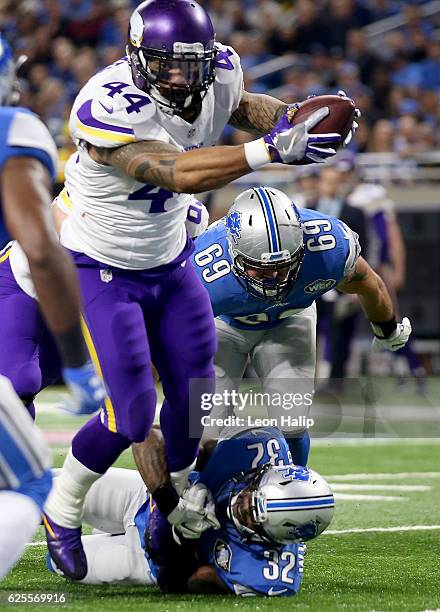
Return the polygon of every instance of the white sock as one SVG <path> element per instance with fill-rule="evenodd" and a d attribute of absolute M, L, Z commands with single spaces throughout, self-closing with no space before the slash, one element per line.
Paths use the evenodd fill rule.
<path fill-rule="evenodd" d="M 81 526 L 82 516 L 85 497 L 92 484 L 103 475 L 92 471 L 91 471 L 74 457 L 70 449 L 60 474 L 56 478 L 51 492 L 45 506 L 44 510 L 52 520 L 63 527 L 72 528 L 76 528 Z"/>
<path fill-rule="evenodd" d="M 179 495 L 179 496 L 183 494 L 184 489 L 188 487 L 188 476 L 195 468 L 196 462 L 196 458 L 189 466 L 179 471 L 171 472 L 170 475 L 171 482 L 174 487 Z"/>
<path fill-rule="evenodd" d="M 1 519 L 0 524 L 0 579 L 4 577 L 15 564 L 21 556 L 26 546 L 31 539 L 41 521 L 40 509 L 33 499 L 23 494 L 13 491 L 9 491 L 2 490 L 0 494 Z"/>

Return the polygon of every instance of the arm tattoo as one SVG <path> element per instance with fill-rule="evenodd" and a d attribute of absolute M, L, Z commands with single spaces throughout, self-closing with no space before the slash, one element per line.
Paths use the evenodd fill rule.
<path fill-rule="evenodd" d="M 250 94 L 244 90 L 239 106 L 234 113 L 230 116 L 229 124 L 238 129 L 261 135 L 265 134 L 271 130 L 288 107 L 288 105 L 270 96 L 261 94 Z"/>
<path fill-rule="evenodd" d="M 140 443 L 133 443 L 132 448 L 134 458 L 138 469 L 149 491 L 153 494 L 161 485 L 170 483 L 170 477 L 167 464 L 165 445 L 161 431 L 153 427 L 145 441 Z"/>
<path fill-rule="evenodd" d="M 360 272 L 356 269 L 355 269 L 353 273 L 345 280 L 346 283 L 359 282 L 366 280 L 367 276 L 368 276 L 366 271 Z"/>
<path fill-rule="evenodd" d="M 177 156 L 181 153 L 175 146 L 157 141 L 140 141 L 135 143 L 115 148 L 108 148 L 92 146 L 88 149 L 92 154 L 94 159 L 102 163 L 114 166 L 120 169 L 126 174 L 143 183 L 153 184 L 174 191 L 174 166 Z"/>

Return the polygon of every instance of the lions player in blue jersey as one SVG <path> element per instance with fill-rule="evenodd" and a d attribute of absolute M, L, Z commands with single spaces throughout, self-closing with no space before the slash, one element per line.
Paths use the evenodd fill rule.
<path fill-rule="evenodd" d="M 345 293 L 357 294 L 375 335 L 374 344 L 395 351 L 405 345 L 411 332 L 411 325 L 406 317 L 400 324 L 396 321 L 390 296 L 383 282 L 361 256 L 357 235 L 338 219 L 307 209 L 298 210 L 286 194 L 274 188 L 259 187 L 242 192 L 235 200 L 227 215 L 214 224 L 196 240 L 196 251 L 193 256 L 193 263 L 210 296 L 216 322 L 218 348 L 215 359 L 217 392 L 237 390 L 249 358 L 266 391 L 270 391 L 276 380 L 276 391 L 313 390 L 316 356 L 316 318 L 315 299 L 333 288 Z M 309 436 L 305 427 L 294 424 L 282 431 L 290 431 L 289 444 L 295 464 L 306 465 L 309 449 Z M 222 405 L 211 412 L 214 434 L 216 423 L 228 414 Z M 304 401 L 294 414 L 306 414 L 310 402 Z"/>
<path fill-rule="evenodd" d="M 64 363 L 64 378 L 74 393 L 75 399 L 72 409 L 78 412 L 89 413 L 97 410 L 105 394 L 90 362 L 81 332 L 79 302 L 75 271 L 69 257 L 59 245 L 49 214 L 51 195 L 51 180 L 54 176 L 57 159 L 56 147 L 47 129 L 35 115 L 27 110 L 10 106 L 16 96 L 16 83 L 15 68 L 11 52 L 6 42 L 0 38 L 0 237 L 17 239 L 27 257 L 42 313 L 53 335 Z M 0 538 L 0 579 L 15 563 L 40 522 L 40 513 L 51 487 L 50 463 L 48 450 L 8 379 L 0 375 L 0 505 L 1 511 Z M 6 284 L 0 294 L 2 320 L 9 318 L 16 326 L 23 323 L 17 316 L 16 301 L 6 304 L 5 299 L 9 289 Z M 5 248 L 0 254 L 0 262 L 8 261 L 9 249 Z M 2 338 L 2 348 L 9 346 L 10 338 L 5 334 Z M 10 351 L 10 360 L 14 361 L 14 352 Z"/>
<path fill-rule="evenodd" d="M 205 443 L 201 460 L 205 465 L 191 476 L 194 486 L 187 491 L 188 499 L 196 499 L 199 487 L 207 486 L 212 492 L 219 525 L 204 532 L 198 541 L 183 541 L 179 546 L 173 538 L 170 525 L 165 521 L 150 497 L 139 474 L 132 470 L 110 469 L 104 477 L 93 485 L 86 498 L 84 521 L 106 533 L 82 537 L 88 561 L 88 573 L 83 582 L 90 584 L 134 583 L 147 585 L 158 584 L 164 592 L 231 592 L 237 595 L 289 596 L 297 592 L 301 584 L 304 561 L 304 541 L 317 536 L 329 525 L 333 514 L 334 498 L 326 481 L 313 471 L 291 465 L 287 443 L 278 428 L 269 427 L 245 430 L 232 430 L 216 445 L 211 441 Z M 145 442 L 134 445 L 135 458 L 143 477 L 154 497 L 158 488 L 166 486 L 166 458 L 164 442 L 160 431 L 154 428 Z M 49 558 L 49 569 L 57 570 Z"/>

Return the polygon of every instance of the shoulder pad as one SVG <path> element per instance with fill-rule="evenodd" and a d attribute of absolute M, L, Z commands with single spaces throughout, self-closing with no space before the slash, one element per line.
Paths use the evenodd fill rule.
<path fill-rule="evenodd" d="M 36 149 L 44 152 L 49 156 L 54 168 L 57 166 L 58 155 L 55 143 L 49 131 L 45 125 L 37 116 L 26 109 L 17 108 L 13 114 L 8 133 L 7 140 L 7 145 L 11 147 L 23 147 Z"/>
<path fill-rule="evenodd" d="M 223 107 L 228 109 L 232 112 L 237 108 L 240 101 L 243 89 L 243 74 L 239 56 L 232 47 L 216 43 L 217 54 L 215 62 L 216 72 L 214 86 L 216 98 L 221 102 Z M 225 89 L 230 92 L 227 97 L 224 92 Z M 222 100 L 223 96 L 226 99 Z"/>
<path fill-rule="evenodd" d="M 152 119 L 156 111 L 155 105 L 152 99 L 132 84 L 127 62 L 120 60 L 102 71 L 90 79 L 80 92 L 75 101 L 70 118 L 70 128 L 73 139 L 77 141 L 84 140 L 94 145 L 111 147 L 129 143 L 137 140 L 135 132 L 138 125 L 142 124 L 142 130 L 145 131 L 145 123 L 151 121 L 151 138 L 155 137 Z"/>

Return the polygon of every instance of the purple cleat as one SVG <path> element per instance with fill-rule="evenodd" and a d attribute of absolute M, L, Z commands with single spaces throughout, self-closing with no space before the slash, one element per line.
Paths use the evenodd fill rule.
<path fill-rule="evenodd" d="M 47 514 L 43 514 L 43 522 L 45 529 L 47 543 L 50 555 L 57 568 L 61 571 L 64 576 L 76 580 L 80 580 L 86 577 L 87 571 L 87 561 L 81 540 L 81 528 L 66 528 L 59 525 L 52 520 Z"/>

